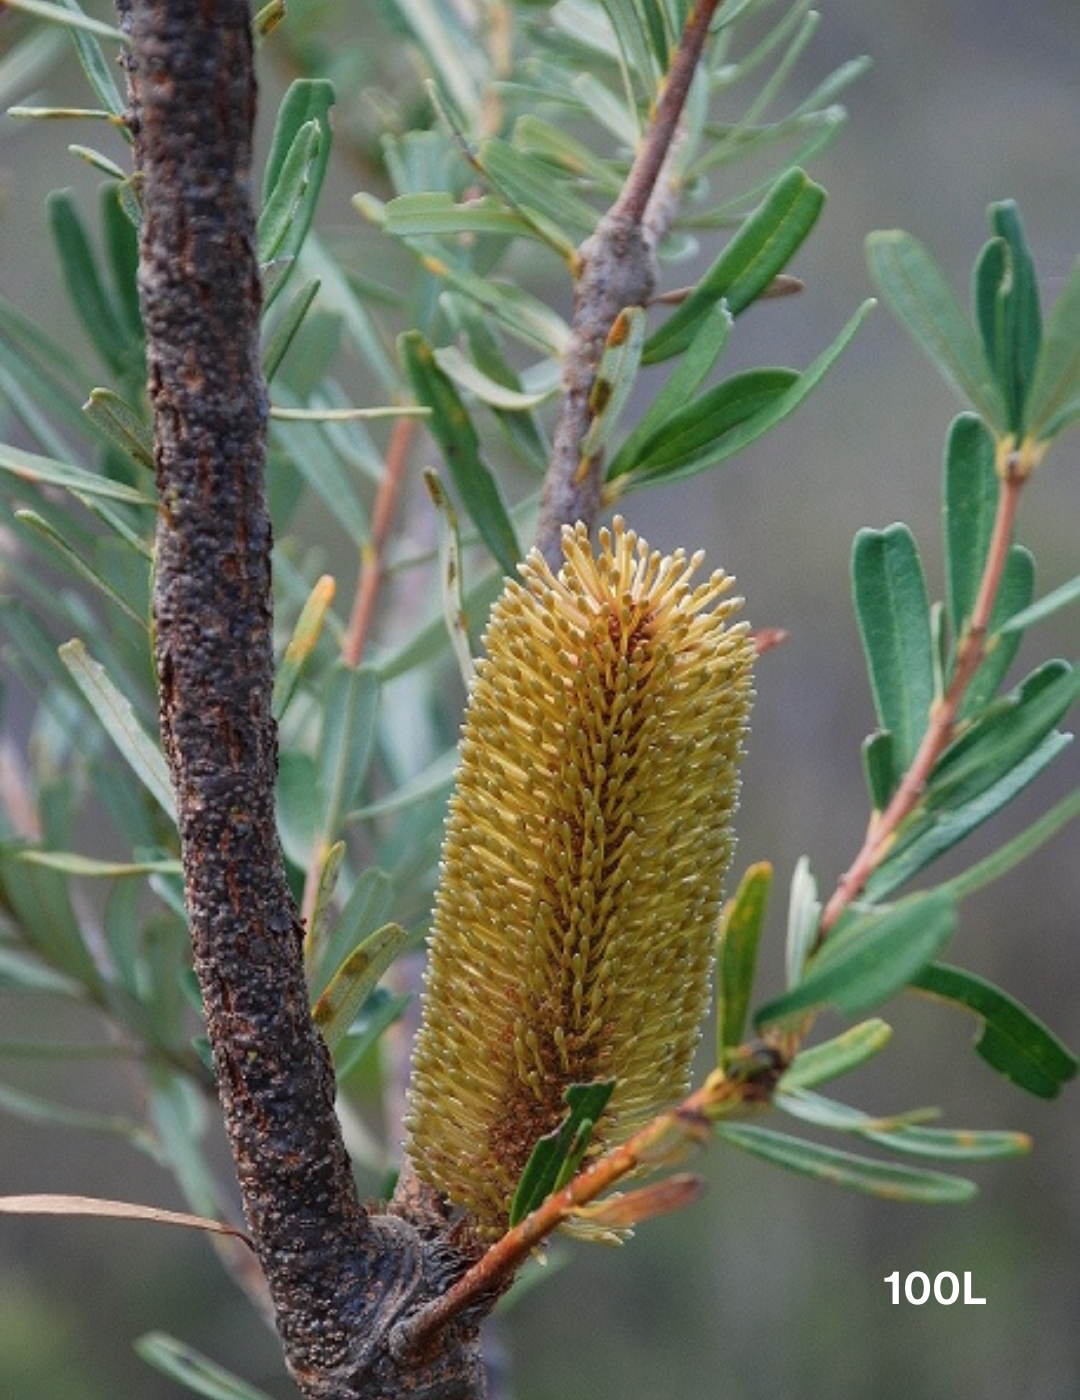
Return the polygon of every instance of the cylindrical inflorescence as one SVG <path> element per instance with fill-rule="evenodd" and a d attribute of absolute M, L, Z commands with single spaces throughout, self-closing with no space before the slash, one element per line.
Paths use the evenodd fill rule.
<path fill-rule="evenodd" d="M 481 1238 L 503 1232 L 517 1181 L 539 1137 L 555 1128 L 565 1115 L 564 1091 L 570 1084 L 615 1079 L 615 1090 L 594 1135 L 594 1151 L 620 1141 L 686 1092 L 690 1062 L 707 1004 L 722 879 L 732 851 L 739 763 L 751 698 L 753 646 L 745 624 L 728 625 L 741 600 L 726 597 L 731 581 L 720 571 L 693 588 L 702 555 L 660 557 L 617 519 L 593 553 L 585 527 L 564 530 L 564 564 L 557 578 L 534 550 L 493 609 L 464 723 L 459 770 L 443 850 L 421 1030 L 415 1047 L 409 1118 L 409 1154 L 420 1176 L 469 1213 Z"/>

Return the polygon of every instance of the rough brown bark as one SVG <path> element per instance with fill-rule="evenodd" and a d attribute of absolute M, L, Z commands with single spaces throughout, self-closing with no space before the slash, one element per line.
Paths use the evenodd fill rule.
<path fill-rule="evenodd" d="M 148 378 L 154 413 L 159 501 L 155 595 L 156 649 L 163 739 L 177 797 L 189 921 L 223 1110 L 249 1226 L 271 1295 L 291 1374 L 309 1400 L 380 1400 L 407 1395 L 464 1400 L 482 1393 L 474 1323 L 437 1338 L 437 1353 L 404 1364 L 393 1359 L 386 1344 L 390 1328 L 403 1314 L 439 1293 L 458 1267 L 452 1251 L 429 1243 L 409 1220 L 368 1213 L 359 1202 L 335 1113 L 333 1067 L 309 1015 L 301 952 L 302 927 L 287 882 L 275 824 L 276 733 L 270 706 L 272 687 L 270 527 L 264 495 L 267 398 L 259 358 L 260 285 L 251 194 L 251 140 L 256 98 L 249 7 L 245 0 L 118 0 L 122 24 L 132 40 L 126 67 L 144 208 L 139 287 L 148 339 Z"/>

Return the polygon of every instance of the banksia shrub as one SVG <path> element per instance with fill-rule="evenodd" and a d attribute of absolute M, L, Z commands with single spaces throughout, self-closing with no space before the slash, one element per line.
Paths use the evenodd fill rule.
<path fill-rule="evenodd" d="M 470 1213 L 482 1238 L 502 1233 L 519 1176 L 539 1138 L 565 1116 L 564 1090 L 571 1084 L 614 1079 L 614 1092 L 594 1134 L 593 1152 L 619 1141 L 686 1092 L 691 1058 L 707 1003 L 722 877 L 731 856 L 740 754 L 751 697 L 752 646 L 745 624 L 728 625 L 740 601 L 726 597 L 731 581 L 720 571 L 693 588 L 702 555 L 660 557 L 617 519 L 612 532 L 603 530 L 595 557 L 584 526 L 563 531 L 564 564 L 557 578 L 534 550 L 493 610 L 464 723 L 459 771 L 443 851 L 421 1032 L 415 1049 L 409 1121 L 409 1153 L 420 1176 Z"/>

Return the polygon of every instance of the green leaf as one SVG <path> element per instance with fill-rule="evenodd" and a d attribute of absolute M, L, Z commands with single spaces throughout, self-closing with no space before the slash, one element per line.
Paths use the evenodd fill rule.
<path fill-rule="evenodd" d="M 937 1110 L 922 1110 L 881 1119 L 817 1094 L 804 1091 L 777 1092 L 775 1105 L 796 1118 L 827 1129 L 852 1133 L 902 1154 L 948 1161 L 961 1160 L 989 1160 L 1020 1155 L 1031 1150 L 1031 1140 L 1026 1134 L 1004 1131 L 984 1131 L 919 1127 L 917 1118 L 937 1115 Z"/>
<path fill-rule="evenodd" d="M 746 1125 L 726 1124 L 717 1128 L 718 1135 L 728 1142 L 760 1158 L 799 1173 L 815 1177 L 828 1183 L 890 1200 L 927 1203 L 957 1203 L 969 1200 L 977 1193 L 974 1183 L 948 1174 L 914 1169 L 901 1165 L 871 1159 L 788 1136 L 771 1130 Z"/>
<path fill-rule="evenodd" d="M 67 852 L 26 849 L 18 852 L 18 859 L 33 864 L 37 864 L 75 876 L 97 878 L 119 879 L 137 877 L 156 872 L 161 873 L 182 874 L 182 865 L 178 859 L 165 859 L 124 862 L 99 859 L 72 852 Z"/>
<path fill-rule="evenodd" d="M 645 335 L 646 315 L 641 307 L 628 307 L 618 314 L 609 332 L 592 387 L 589 405 L 592 416 L 589 427 L 581 443 L 580 451 L 583 457 L 591 457 L 601 450 L 610 439 L 636 382 Z"/>
<path fill-rule="evenodd" d="M 1019 441 L 1025 432 L 1026 405 L 1041 345 L 1042 326 L 1037 277 L 1018 208 L 1013 200 L 990 205 L 989 215 L 992 232 L 1005 248 L 1006 255 L 995 298 L 1001 313 L 995 318 L 1000 331 L 996 340 L 991 340 L 987 352 L 988 362 L 996 368 L 1000 393 L 1008 411 L 1008 425 Z"/>
<path fill-rule="evenodd" d="M 110 679 L 102 666 L 91 657 L 82 642 L 75 639 L 58 648 L 60 657 L 81 692 L 130 767 L 169 818 L 175 823 L 175 807 L 170 779 L 161 751 L 141 727 L 131 704 Z"/>
<path fill-rule="evenodd" d="M 335 838 L 344 817 L 356 802 L 369 762 L 374 741 L 380 688 L 376 672 L 369 667 L 354 668 L 338 661 L 329 671 L 324 684 L 324 703 L 321 729 L 316 759 L 316 791 L 321 830 L 329 841 Z"/>
<path fill-rule="evenodd" d="M 1062 609 L 1073 604 L 1080 599 L 1080 575 L 1053 590 L 1037 602 L 1014 613 L 996 629 L 996 635 L 1006 635 L 1014 633 L 1021 633 Z"/>
<path fill-rule="evenodd" d="M 138 286 L 139 239 L 137 230 L 125 211 L 117 189 L 110 185 L 103 185 L 100 192 L 100 213 L 104 250 L 109 267 L 118 316 L 133 347 L 141 347 L 145 340 Z"/>
<path fill-rule="evenodd" d="M 120 375 L 130 371 L 141 350 L 140 342 L 133 345 L 106 287 L 81 216 L 70 191 L 58 191 L 50 195 L 47 202 L 51 228 L 67 292 L 86 333 L 103 361 L 114 374 Z"/>
<path fill-rule="evenodd" d="M 1022 761 L 1009 770 L 996 782 L 969 800 L 954 807 L 945 807 L 924 813 L 914 819 L 910 830 L 902 828 L 896 846 L 891 849 L 883 862 L 867 881 L 864 894 L 871 902 L 880 902 L 953 847 L 1000 810 L 1029 785 L 1071 741 L 1070 735 L 1050 734 Z"/>
<path fill-rule="evenodd" d="M 798 168 L 782 174 L 760 207 L 751 215 L 699 282 L 691 294 L 647 341 L 642 358 L 646 364 L 669 358 L 689 346 L 706 313 L 723 298 L 732 316 L 736 316 L 764 292 L 775 276 L 783 270 L 812 229 L 824 204 L 825 191 Z"/>
<path fill-rule="evenodd" d="M 917 546 L 907 526 L 894 525 L 883 531 L 860 530 L 855 539 L 852 569 L 854 600 L 880 727 L 891 734 L 896 772 L 905 771 L 911 764 L 927 726 L 935 696 L 929 603 Z"/>
<path fill-rule="evenodd" d="M 457 515 L 438 475 L 432 468 L 424 471 L 425 484 L 439 518 L 440 589 L 446 626 L 464 685 L 469 688 L 474 674 L 474 666 L 464 599 L 460 533 Z"/>
<path fill-rule="evenodd" d="M 971 681 L 959 711 L 961 721 L 977 716 L 994 698 L 1019 649 L 1022 637 L 1019 633 L 1003 632 L 1006 621 L 1029 606 L 1034 595 L 1035 583 L 1035 564 L 1033 555 L 1023 545 L 1015 544 L 1009 548 L 991 615 L 986 655 Z"/>
<path fill-rule="evenodd" d="M 108 27 L 94 28 L 94 21 L 84 25 L 80 23 L 88 18 L 77 0 L 56 0 L 57 7 L 67 10 L 74 17 L 68 30 L 87 79 L 102 105 L 114 116 L 125 116 L 126 106 L 115 79 L 112 68 L 92 34 L 102 34 L 121 43 L 128 42 L 119 31 L 105 32 Z M 130 141 L 130 134 L 125 128 L 125 135 Z"/>
<path fill-rule="evenodd" d="M 954 932 L 956 919 L 955 903 L 946 891 L 915 894 L 884 910 L 872 910 L 845 918 L 808 963 L 803 978 L 785 993 L 757 1010 L 754 1020 L 758 1030 L 768 1025 L 790 1026 L 830 1004 L 845 1015 L 858 1015 L 880 1004 L 908 983 L 939 952 Z"/>
<path fill-rule="evenodd" d="M 210 1400 L 271 1400 L 270 1396 L 228 1372 L 188 1345 L 160 1331 L 145 1334 L 135 1342 L 134 1349 L 143 1360 L 187 1389 Z"/>
<path fill-rule="evenodd" d="M 877 813 L 884 811 L 896 787 L 900 774 L 895 757 L 893 739 L 890 731 L 878 730 L 865 739 L 862 746 L 863 769 L 873 811 Z"/>
<path fill-rule="evenodd" d="M 37 993 L 52 995 L 77 996 L 83 991 L 81 985 L 73 979 L 60 974 L 34 958 L 23 954 L 0 943 L 0 992 Z"/>
<path fill-rule="evenodd" d="M 879 1053 L 892 1038 L 892 1029 L 885 1021 L 873 1018 L 853 1026 L 839 1035 L 818 1045 L 799 1050 L 795 1060 L 783 1074 L 778 1089 L 787 1092 L 811 1087 L 845 1075 Z"/>
<path fill-rule="evenodd" d="M 1065 825 L 1080 815 L 1080 789 L 1076 789 L 1031 826 L 993 853 L 951 880 L 948 885 L 958 900 L 1004 875 L 1055 835 Z"/>
<path fill-rule="evenodd" d="M 453 237 L 463 234 L 496 234 L 504 236 L 530 235 L 533 231 L 522 216 L 490 196 L 457 203 L 448 191 L 432 191 L 402 194 L 380 206 L 367 194 L 354 195 L 353 204 L 368 218 L 381 223 L 388 233 L 401 238 Z"/>
<path fill-rule="evenodd" d="M 331 978 L 361 944 L 385 925 L 392 905 L 393 885 L 389 875 L 374 867 L 368 867 L 356 879 L 334 926 L 330 929 L 313 975 L 310 979 L 312 993 L 316 997 L 322 994 Z"/>
<path fill-rule="evenodd" d="M 789 895 L 785 957 L 787 984 L 791 988 L 802 978 L 806 962 L 816 936 L 821 910 L 817 883 L 810 869 L 808 857 L 799 857 L 793 872 Z"/>
<path fill-rule="evenodd" d="M 1017 688 L 978 717 L 945 752 L 929 776 L 926 801 L 929 808 L 956 807 L 985 792 L 1033 753 L 1080 695 L 1080 672 L 1059 661 L 1050 661 L 1029 675 Z"/>
<path fill-rule="evenodd" d="M 738 428 L 770 408 L 798 379 L 797 371 L 784 368 L 762 368 L 739 373 L 713 387 L 670 417 L 640 450 L 640 464 L 633 473 L 637 479 L 653 481 L 700 471 L 732 454 L 725 450 L 727 438 Z"/>
<path fill-rule="evenodd" d="M 69 1107 L 0 1083 L 0 1111 L 22 1120 L 54 1127 L 59 1127 L 123 1137 L 142 1150 L 152 1150 L 152 1141 L 149 1134 L 135 1121 L 116 1115 L 105 1115 Z"/>
<path fill-rule="evenodd" d="M 264 208 L 270 201 L 283 176 L 287 164 L 294 150 L 297 137 L 306 126 L 314 122 L 323 134 L 329 136 L 328 114 L 335 101 L 333 85 L 324 79 L 298 79 L 290 85 L 278 110 L 270 149 L 264 170 L 262 200 Z"/>
<path fill-rule="evenodd" d="M 113 26 L 87 16 L 69 0 L 7 0 L 7 8 L 23 12 L 60 25 L 72 32 L 82 31 L 108 38 L 123 46 L 128 46 L 127 36 Z"/>
<path fill-rule="evenodd" d="M 478 157 L 480 166 L 492 185 L 521 215 L 529 228 L 564 259 L 572 259 L 577 244 L 593 233 L 599 219 L 598 211 L 566 189 L 562 180 L 543 162 L 497 137 L 492 137 L 482 142 Z"/>
<path fill-rule="evenodd" d="M 553 397 L 558 391 L 557 382 L 532 393 L 510 387 L 484 373 L 455 346 L 446 346 L 433 350 L 436 363 L 455 383 L 488 405 L 511 412 L 524 412 L 539 406 Z"/>
<path fill-rule="evenodd" d="M 262 353 L 263 370 L 268 383 L 272 381 L 294 340 L 321 287 L 320 279 L 312 278 L 304 283 L 291 299 L 269 335 L 265 338 Z"/>
<path fill-rule="evenodd" d="M 978 1054 L 994 1068 L 1018 1086 L 1039 1097 L 1052 1098 L 1077 1074 L 1078 1060 L 1047 1027 L 1018 1002 L 992 984 L 975 975 L 946 964 L 933 963 L 912 980 L 912 988 L 960 1006 L 976 1015 L 982 1023 L 975 1045 Z"/>
<path fill-rule="evenodd" d="M 380 1039 L 385 1031 L 400 1018 L 413 998 L 409 993 L 393 995 L 381 988 L 376 988 L 361 1009 L 349 1031 L 339 1043 L 334 1058 L 334 1068 L 339 1083 L 344 1082 Z"/>
<path fill-rule="evenodd" d="M 563 1094 L 569 1110 L 559 1127 L 538 1140 L 522 1173 L 510 1208 L 509 1225 L 514 1227 L 574 1175 L 583 1158 L 594 1128 L 605 1108 L 615 1086 L 615 1080 L 569 1085 Z"/>
<path fill-rule="evenodd" d="M 323 575 L 315 583 L 300 613 L 275 678 L 272 707 L 275 720 L 279 722 L 287 709 L 302 674 L 320 637 L 325 619 L 335 594 L 335 581 L 330 575 Z"/>
<path fill-rule="evenodd" d="M 113 391 L 96 387 L 91 392 L 83 410 L 89 420 L 111 441 L 136 463 L 151 470 L 155 467 L 153 432 L 140 413 Z"/>
<path fill-rule="evenodd" d="M 19 852 L 10 850 L 0 854 L 0 875 L 2 879 L 4 902 L 14 917 L 23 937 L 52 968 L 70 977 L 97 996 L 102 994 L 101 977 L 73 907 L 70 882 L 56 871 L 43 866 L 15 864 Z"/>
<path fill-rule="evenodd" d="M 658 393 L 652 397 L 645 413 L 611 459 L 607 472 L 607 480 L 612 480 L 631 470 L 641 462 L 644 448 L 650 442 L 662 436 L 666 423 L 689 402 L 716 363 L 727 341 L 733 318 L 725 303 L 721 301 L 707 309 L 696 329 L 692 340 Z"/>
<path fill-rule="evenodd" d="M 139 614 L 102 574 L 85 559 L 84 554 L 61 534 L 54 526 L 34 510 L 24 509 L 15 512 L 15 518 L 25 526 L 34 530 L 51 544 L 65 566 L 77 577 L 88 583 L 117 607 L 144 632 L 148 630 L 148 620 Z"/>
<path fill-rule="evenodd" d="M 370 935 L 344 959 L 313 1006 L 313 1018 L 331 1051 L 338 1046 L 382 976 L 408 941 L 409 933 L 398 924 L 389 923 Z"/>
<path fill-rule="evenodd" d="M 142 506 L 152 507 L 156 504 L 153 498 L 127 485 L 93 473 L 72 465 L 24 451 L 5 443 L 0 443 L 0 470 L 36 485 L 59 486 L 77 496 L 96 496 Z"/>
<path fill-rule="evenodd" d="M 765 861 L 747 868 L 734 895 L 725 905 L 721 913 L 719 932 L 718 978 L 718 1030 L 717 1063 L 723 1064 L 726 1052 L 742 1042 L 752 992 L 758 952 L 772 879 L 772 866 Z"/>
<path fill-rule="evenodd" d="M 511 284 L 480 276 L 443 258 L 423 252 L 419 259 L 426 270 L 475 302 L 478 307 L 493 317 L 510 333 L 523 342 L 547 355 L 561 357 L 570 342 L 570 332 L 566 322 L 539 299 Z"/>
<path fill-rule="evenodd" d="M 1041 351 L 1035 369 L 1027 406 L 1027 430 L 1035 441 L 1048 442 L 1080 414 L 1080 259 L 1074 265 L 1065 288 L 1050 312 L 1043 334 Z"/>
<path fill-rule="evenodd" d="M 740 451 L 793 413 L 817 385 L 848 344 L 874 304 L 868 300 L 842 330 L 834 342 L 801 374 L 788 370 L 758 370 L 734 378 L 745 380 L 738 391 L 728 390 L 735 398 L 752 390 L 756 376 L 791 376 L 785 389 L 777 384 L 778 392 L 763 394 L 757 409 L 733 424 L 718 439 L 714 436 L 705 442 L 700 451 L 675 464 L 666 466 L 662 474 L 665 482 L 688 477 L 715 465 Z M 626 477 L 626 486 L 650 482 L 659 478 L 650 461 Z M 709 391 L 683 414 L 675 416 L 690 433 L 694 431 L 687 422 L 702 412 L 713 391 Z M 710 438 L 707 422 L 697 425 L 697 434 Z M 612 498 L 620 494 L 621 482 L 608 493 Z M 662 442 L 665 435 L 662 431 L 655 440 Z M 765 387 L 759 379 L 757 388 Z M 648 449 L 642 449 L 643 459 Z"/>
<path fill-rule="evenodd" d="M 449 378 L 436 364 L 432 350 L 418 331 L 409 331 L 399 341 L 402 358 L 418 400 L 431 409 L 430 429 L 440 447 L 463 505 L 504 572 L 513 577 L 522 552 L 494 476 L 481 457 L 479 438 L 461 399 Z"/>
<path fill-rule="evenodd" d="M 984 569 L 997 508 L 1000 485 L 995 469 L 995 450 L 993 438 L 983 421 L 974 414 L 961 414 L 951 424 L 945 453 L 943 519 L 947 596 L 950 623 L 954 642 L 963 636 L 969 624 Z"/>
<path fill-rule="evenodd" d="M 898 229 L 870 234 L 867 240 L 867 254 L 871 273 L 894 314 L 929 355 L 943 376 L 957 389 L 963 398 L 999 432 L 1005 428 L 1005 411 L 992 373 L 986 362 L 978 336 L 933 258 L 918 240 Z"/>

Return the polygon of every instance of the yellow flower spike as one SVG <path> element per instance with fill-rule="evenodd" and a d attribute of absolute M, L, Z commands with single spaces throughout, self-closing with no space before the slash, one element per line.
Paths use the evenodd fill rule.
<path fill-rule="evenodd" d="M 731 582 L 721 571 L 691 588 L 704 556 L 658 555 L 617 519 L 594 553 L 584 526 L 563 530 L 564 565 L 556 578 L 536 550 L 521 566 L 522 583 L 511 582 L 493 610 L 466 713 L 457 782 L 444 843 L 421 1028 L 415 1048 L 408 1123 L 410 1156 L 420 1177 L 470 1214 L 478 1237 L 489 1239 L 505 1231 L 513 1192 L 537 1140 L 563 1120 L 567 1085 L 615 1078 L 615 1091 L 595 1131 L 591 1152 L 617 1144 L 687 1091 L 690 1062 L 707 1005 L 721 882 L 731 855 L 740 758 L 750 704 L 753 646 L 744 623 L 729 625 L 740 600 L 726 597 Z"/>

